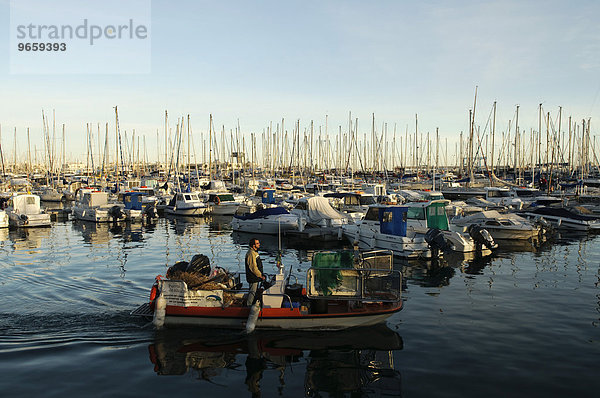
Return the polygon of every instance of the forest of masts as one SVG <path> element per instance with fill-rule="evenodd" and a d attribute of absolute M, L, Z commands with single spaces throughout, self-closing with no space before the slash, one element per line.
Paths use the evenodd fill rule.
<path fill-rule="evenodd" d="M 553 117 L 539 105 L 537 128 L 521 129 L 519 122 L 519 105 L 503 131 L 496 130 L 496 105 L 495 101 L 483 128 L 475 123 L 475 107 L 469 111 L 469 129 L 467 134 L 460 133 L 453 151 L 449 152 L 447 137 L 441 143 L 437 127 L 434 133 L 420 131 L 417 114 L 412 125 L 401 131 L 385 122 L 377 124 L 374 113 L 366 129 L 349 113 L 347 126 L 330 127 L 326 115 L 324 125 L 316 126 L 312 120 L 305 126 L 298 119 L 289 126 L 285 119 L 268 125 L 261 133 L 243 134 L 238 121 L 234 129 L 216 128 L 211 114 L 207 130 L 198 134 L 192 131 L 190 116 L 177 118 L 174 126 L 170 126 L 169 114 L 165 111 L 163 128 L 156 130 L 156 135 L 147 141 L 147 136 L 121 130 L 116 106 L 114 124 L 86 123 L 86 153 L 76 160 L 76 170 L 66 161 L 65 123 L 57 128 L 53 111 L 52 120 L 42 111 L 43 149 L 31 148 L 30 128 L 26 128 L 27 148 L 17 148 L 17 134 L 22 134 L 15 128 L 12 152 L 2 145 L 2 130 L 0 125 L 0 157 L 3 175 L 10 173 L 17 174 L 49 173 L 55 175 L 71 172 L 108 176 L 133 174 L 139 176 L 159 170 L 168 175 L 184 173 L 220 178 L 234 170 L 273 176 L 308 176 L 325 173 L 348 176 L 358 173 L 362 175 L 388 173 L 440 174 L 449 171 L 462 175 L 471 175 L 475 172 L 492 171 L 498 176 L 509 174 L 515 177 L 534 171 L 548 173 L 558 172 L 576 177 L 583 177 L 598 171 L 599 162 L 595 136 L 590 136 L 591 119 L 575 120 L 571 117 L 563 117 L 561 107 Z M 153 159 L 148 156 L 147 146 L 156 144 Z"/>

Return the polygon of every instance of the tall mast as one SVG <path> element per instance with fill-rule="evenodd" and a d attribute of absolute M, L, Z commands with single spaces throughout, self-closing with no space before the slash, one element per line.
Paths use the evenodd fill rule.
<path fill-rule="evenodd" d="M 212 181 L 212 124 L 213 126 L 212 114 L 210 114 L 209 123 L 209 165 L 208 163 L 209 171 L 209 181 Z"/>
<path fill-rule="evenodd" d="M 496 114 L 496 101 L 494 101 L 493 106 L 493 113 L 492 132 L 491 153 L 491 157 L 490 168 L 493 174 L 494 172 L 494 155 L 495 135 Z"/>
<path fill-rule="evenodd" d="M 168 168 L 168 113 L 166 109 L 165 111 L 165 177 L 168 183 L 168 179 L 167 170 Z"/>

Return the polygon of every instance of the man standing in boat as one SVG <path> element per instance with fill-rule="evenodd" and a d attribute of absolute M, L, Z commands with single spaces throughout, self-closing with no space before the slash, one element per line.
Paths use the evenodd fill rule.
<path fill-rule="evenodd" d="M 262 261 L 258 253 L 258 250 L 260 246 L 260 241 L 256 238 L 252 238 L 249 243 L 249 249 L 245 258 L 245 265 L 246 279 L 249 284 L 250 285 L 246 303 L 249 307 L 253 304 L 258 286 L 259 282 L 266 279 L 263 273 L 263 268 Z"/>

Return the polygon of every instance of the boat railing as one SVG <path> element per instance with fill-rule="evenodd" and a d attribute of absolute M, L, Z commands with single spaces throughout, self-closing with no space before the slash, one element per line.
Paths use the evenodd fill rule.
<path fill-rule="evenodd" d="M 395 270 L 383 270 L 379 268 L 351 268 L 321 267 L 319 268 L 310 268 L 307 272 L 307 297 L 314 299 L 345 300 L 354 300 L 364 302 L 399 302 L 401 298 L 402 274 Z"/>
<path fill-rule="evenodd" d="M 356 268 L 373 269 L 378 269 L 384 271 L 391 271 L 393 268 L 393 252 L 389 250 L 376 250 L 365 252 L 360 254 L 359 261 Z"/>
<path fill-rule="evenodd" d="M 292 311 L 294 309 L 294 305 L 293 305 L 291 297 L 287 294 L 283 293 L 269 293 L 263 292 L 262 294 L 263 298 L 263 302 L 265 302 L 264 297 L 264 296 L 275 297 L 282 297 L 281 308 L 286 308 L 284 305 L 285 301 L 289 302 L 289 307 Z M 265 307 L 267 307 L 266 304 Z"/>

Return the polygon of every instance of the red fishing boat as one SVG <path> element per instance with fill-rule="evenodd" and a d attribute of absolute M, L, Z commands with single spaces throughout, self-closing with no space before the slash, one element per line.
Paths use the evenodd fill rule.
<path fill-rule="evenodd" d="M 240 282 L 240 275 L 212 271 L 205 281 L 196 282 L 169 271 L 167 277 L 157 276 L 151 294 L 150 300 L 131 313 L 152 318 L 156 327 L 187 325 L 218 328 L 241 329 L 251 332 L 255 329 L 316 330 L 337 330 L 378 324 L 402 309 L 401 289 L 402 285 L 401 272 L 393 270 L 393 257 L 390 251 L 377 251 L 360 254 L 349 251 L 317 252 L 313 257 L 311 267 L 306 271 L 306 285 L 300 285 L 295 277 L 292 284 L 290 275 L 286 275 L 281 265 L 277 274 L 259 290 L 258 298 L 251 307 L 244 304 L 247 292 Z"/>

